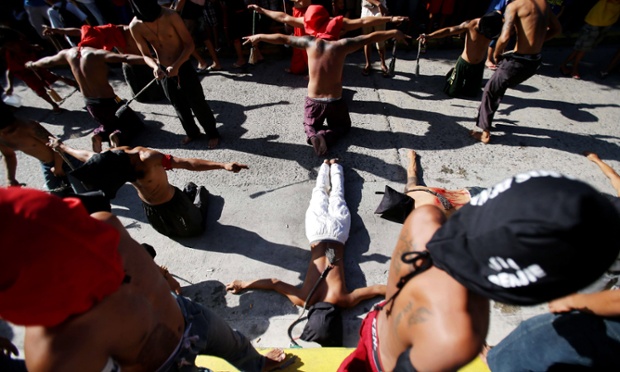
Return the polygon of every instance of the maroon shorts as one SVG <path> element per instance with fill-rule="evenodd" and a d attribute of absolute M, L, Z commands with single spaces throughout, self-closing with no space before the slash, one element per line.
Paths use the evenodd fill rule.
<path fill-rule="evenodd" d="M 304 124 L 304 128 L 307 138 L 307 142 L 310 143 L 310 139 L 318 134 L 323 136 L 328 146 L 332 145 L 339 138 L 349 131 L 351 127 L 351 121 L 347 104 L 342 98 L 330 102 L 326 102 L 307 97 L 305 103 Z M 327 121 L 327 126 L 323 125 Z"/>
<path fill-rule="evenodd" d="M 377 335 L 377 317 L 380 310 L 371 310 L 363 321 L 360 330 L 360 339 L 356 348 L 340 365 L 338 372 L 378 372 L 377 364 L 380 365 L 378 350 L 379 345 Z M 373 332 L 376 340 L 373 343 Z M 379 306 L 385 302 L 384 300 Z"/>

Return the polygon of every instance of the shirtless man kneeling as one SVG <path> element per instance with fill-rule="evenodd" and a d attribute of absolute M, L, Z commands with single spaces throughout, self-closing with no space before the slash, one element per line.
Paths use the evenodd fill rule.
<path fill-rule="evenodd" d="M 256 45 L 262 41 L 274 44 L 287 44 L 296 48 L 305 49 L 308 55 L 308 69 L 309 73 L 308 94 L 305 101 L 304 126 L 308 144 L 312 144 L 315 152 L 318 156 L 324 155 L 329 147 L 350 130 L 351 126 L 351 121 L 347 104 L 342 97 L 343 86 L 342 77 L 346 56 L 366 45 L 394 38 L 399 42 L 410 37 L 397 30 L 382 31 L 351 38 L 338 39 L 343 25 L 343 19 L 339 17 L 329 19 L 329 13 L 322 6 L 312 5 L 307 8 L 304 17 L 305 30 L 310 36 L 297 37 L 280 34 L 261 34 L 245 37 L 245 44 Z M 327 128 L 323 123 L 327 120 Z"/>
<path fill-rule="evenodd" d="M 130 140 L 134 138 L 144 125 L 138 116 L 128 107 L 120 118 L 115 115 L 117 110 L 122 106 L 121 100 L 117 96 L 108 80 L 109 63 L 128 63 L 143 64 L 144 60 L 140 56 L 127 54 L 120 54 L 105 50 L 82 46 L 62 50 L 53 56 L 43 58 L 36 61 L 27 63 L 26 67 L 33 69 L 41 67 L 46 68 L 62 65 L 69 65 L 74 76 L 84 97 L 87 109 L 90 114 L 100 125 L 94 132 L 92 139 L 92 147 L 94 152 L 102 152 L 102 141 L 109 141 L 111 147 L 115 147 L 128 144 Z"/>

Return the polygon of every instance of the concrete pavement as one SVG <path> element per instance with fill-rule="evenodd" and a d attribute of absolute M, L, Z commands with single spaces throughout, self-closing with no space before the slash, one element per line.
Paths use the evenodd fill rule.
<path fill-rule="evenodd" d="M 375 61 L 375 72 L 368 77 L 362 77 L 363 55 L 361 51 L 349 56 L 344 74 L 345 97 L 349 102 L 353 127 L 349 135 L 330 151 L 329 157 L 339 157 L 345 169 L 346 198 L 353 217 L 345 264 L 349 289 L 386 282 L 391 253 L 401 226 L 381 219 L 374 213 L 386 184 L 400 191 L 405 185 L 406 148 L 418 151 L 426 185 L 453 188 L 469 186 L 489 186 L 516 173 L 534 169 L 554 170 L 582 179 L 603 192 L 613 194 L 613 189 L 598 168 L 579 154 L 585 150 L 595 151 L 614 168 L 620 170 L 619 86 L 620 76 L 617 72 L 600 81 L 597 71 L 608 62 L 616 48 L 602 46 L 583 59 L 583 80 L 561 77 L 557 66 L 570 51 L 565 47 L 550 47 L 544 51 L 544 63 L 538 74 L 507 94 L 497 114 L 491 145 L 476 144 L 466 133 L 474 127 L 479 99 L 449 99 L 442 91 L 444 76 L 461 52 L 457 49 L 428 51 L 420 60 L 420 76 L 415 76 L 415 51 L 399 51 L 394 79 L 382 78 Z M 307 80 L 283 72 L 289 60 L 272 57 L 244 74 L 222 71 L 202 77 L 205 94 L 216 116 L 223 140 L 219 149 L 207 150 L 206 139 L 180 146 L 184 133 L 172 107 L 166 101 L 155 104 L 131 103 L 132 108 L 143 115 L 147 127 L 135 143 L 177 156 L 202 158 L 218 161 L 238 161 L 251 167 L 237 175 L 223 171 L 193 172 L 178 170 L 168 173 L 171 184 L 182 187 L 188 180 L 204 186 L 211 192 L 207 231 L 202 237 L 174 241 L 154 231 L 146 221 L 135 191 L 129 184 L 121 188 L 112 208 L 137 241 L 152 244 L 157 251 L 156 261 L 179 277 L 185 294 L 211 308 L 252 339 L 257 347 L 288 347 L 287 327 L 301 312 L 279 294 L 254 291 L 239 295 L 226 294 L 224 285 L 234 279 L 276 277 L 292 284 L 302 283 L 310 256 L 304 230 L 304 216 L 321 158 L 317 158 L 306 143 L 301 123 Z M 25 105 L 16 114 L 36 120 L 73 147 L 90 149 L 89 134 L 95 124 L 86 112 L 81 94 L 59 83 L 54 88 L 66 99 L 62 105 L 68 112 L 54 116 L 46 103 L 21 84 L 14 91 L 22 97 Z M 493 303 L 492 318 L 488 342 L 495 345 L 522 320 L 546 310 L 545 305 L 523 308 Z M 345 313 L 345 346 L 355 347 L 360 321 L 375 301 L 368 301 Z M 37 161 L 19 153 L 17 180 L 39 189 L 44 184 Z M 0 324 L 0 335 L 9 336 L 20 349 L 23 342 L 23 328 Z M 109 76 L 118 95 L 129 99 L 129 91 L 118 68 Z M 0 169 L 0 176 L 5 183 L 5 168 Z M 234 60 L 223 60 L 228 69 Z M 486 70 L 485 79 L 493 72 Z"/>

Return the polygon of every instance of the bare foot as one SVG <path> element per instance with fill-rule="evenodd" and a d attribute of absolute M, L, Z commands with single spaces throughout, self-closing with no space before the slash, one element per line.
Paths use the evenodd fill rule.
<path fill-rule="evenodd" d="M 244 286 L 242 281 L 240 280 L 234 280 L 234 281 L 226 285 L 226 290 L 229 291 L 234 294 L 239 294 L 244 290 Z"/>
<path fill-rule="evenodd" d="M 286 356 L 283 350 L 278 348 L 279 349 L 271 349 L 268 353 L 264 355 L 266 359 L 265 364 L 262 371 L 269 371 L 277 367 L 285 360 Z"/>
<path fill-rule="evenodd" d="M 497 65 L 496 65 L 491 62 L 487 62 L 486 64 L 485 62 L 485 67 L 491 70 L 497 70 Z"/>
<path fill-rule="evenodd" d="M 315 152 L 317 156 L 321 156 L 325 154 L 327 151 L 327 146 L 324 138 L 322 134 L 318 134 L 313 137 L 312 136 L 310 140 L 313 146 Z"/>
<path fill-rule="evenodd" d="M 479 141 L 487 145 L 490 141 L 490 132 L 488 131 L 484 131 L 480 132 L 473 130 L 470 131 L 470 136 Z"/>
<path fill-rule="evenodd" d="M 203 62 L 199 62 L 197 66 L 197 69 L 202 71 L 207 69 L 207 66 L 206 61 L 201 61 Z"/>
<path fill-rule="evenodd" d="M 91 138 L 93 152 L 97 153 L 101 153 L 102 149 L 102 140 L 100 136 L 98 135 L 93 135 Z"/>
<path fill-rule="evenodd" d="M 218 138 L 210 138 L 208 141 L 208 147 L 209 149 L 213 149 L 217 147 L 219 144 L 220 139 Z"/>
<path fill-rule="evenodd" d="M 331 165 L 335 164 L 339 162 L 339 159 L 338 158 L 334 158 L 329 160 L 329 164 Z"/>
<path fill-rule="evenodd" d="M 490 346 L 485 342 L 483 345 L 481 352 L 479 354 L 480 359 L 488 366 L 487 359 L 487 355 L 490 350 L 491 350 L 492 346 Z"/>
<path fill-rule="evenodd" d="M 214 63 L 208 67 L 207 70 L 212 71 L 217 71 L 222 70 L 222 69 L 221 65 Z"/>
<path fill-rule="evenodd" d="M 588 151 L 584 151 L 583 154 L 588 159 L 592 161 L 596 161 L 601 159 L 599 157 L 596 153 Z"/>
<path fill-rule="evenodd" d="M 184 138 L 181 143 L 184 145 L 185 145 L 193 141 L 195 139 L 188 136 L 187 136 L 185 137 Z"/>

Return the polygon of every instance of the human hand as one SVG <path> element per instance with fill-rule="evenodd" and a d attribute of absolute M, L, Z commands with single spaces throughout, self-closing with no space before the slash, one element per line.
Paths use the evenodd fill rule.
<path fill-rule="evenodd" d="M 54 35 L 54 28 L 52 28 L 46 25 L 41 26 L 43 27 L 42 32 L 43 36 L 50 36 Z"/>
<path fill-rule="evenodd" d="M 160 80 L 166 76 L 166 73 L 158 66 L 155 68 L 153 68 L 154 77 Z"/>
<path fill-rule="evenodd" d="M 421 34 L 420 34 L 416 40 L 422 43 L 423 44 L 425 44 L 426 43 L 427 35 L 423 33 Z"/>
<path fill-rule="evenodd" d="M 58 138 L 51 136 L 49 136 L 47 146 L 53 149 L 54 151 L 59 152 L 60 150 L 60 146 L 62 145 L 62 141 Z"/>
<path fill-rule="evenodd" d="M 247 45 L 250 44 L 254 46 L 258 44 L 260 40 L 260 35 L 252 35 L 250 36 L 242 37 L 243 41 L 244 39 L 243 45 Z"/>
<path fill-rule="evenodd" d="M 174 66 L 170 66 L 166 68 L 166 75 L 169 77 L 174 77 L 178 75 L 178 68 Z"/>
<path fill-rule="evenodd" d="M 250 10 L 254 10 L 256 13 L 260 14 L 264 14 L 264 9 L 261 7 L 255 4 L 250 4 L 246 7 Z"/>
<path fill-rule="evenodd" d="M 568 296 L 551 301 L 548 305 L 550 312 L 555 313 L 562 313 L 569 312 L 576 309 L 574 305 L 574 299 L 577 294 L 573 294 Z"/>
<path fill-rule="evenodd" d="M 247 165 L 241 164 L 234 162 L 230 163 L 226 163 L 225 165 L 225 169 L 234 173 L 238 173 L 241 169 L 249 169 Z"/>
<path fill-rule="evenodd" d="M 3 337 L 0 337 L 0 354 L 4 355 L 9 358 L 12 354 L 18 357 L 19 353 L 19 352 L 17 348 L 7 339 Z"/>
<path fill-rule="evenodd" d="M 29 69 L 34 69 L 35 67 L 33 61 L 29 61 L 25 63 L 24 66 L 25 67 Z"/>
<path fill-rule="evenodd" d="M 226 290 L 229 291 L 234 294 L 240 294 L 245 288 L 243 281 L 238 280 L 234 280 L 234 281 L 226 285 Z"/>
<path fill-rule="evenodd" d="M 409 17 L 401 16 L 392 16 L 390 20 L 390 22 L 395 24 L 398 25 L 402 23 L 403 22 L 409 21 Z"/>

